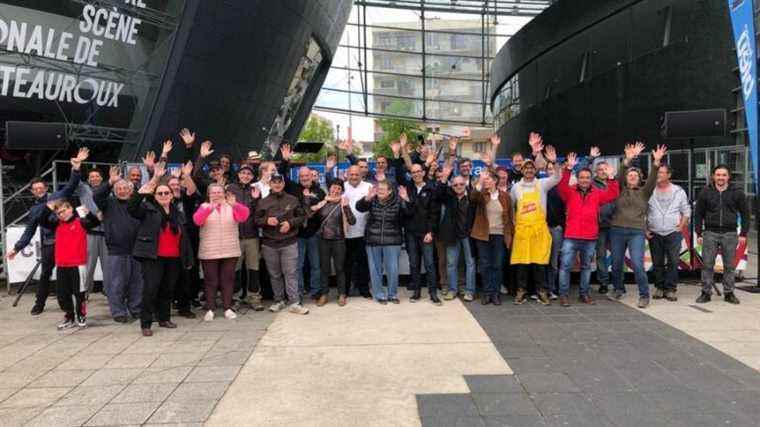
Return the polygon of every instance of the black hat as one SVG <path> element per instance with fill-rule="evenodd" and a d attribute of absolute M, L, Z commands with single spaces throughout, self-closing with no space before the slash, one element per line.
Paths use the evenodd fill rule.
<path fill-rule="evenodd" d="M 270 180 L 271 181 L 283 181 L 284 179 L 284 177 L 280 174 L 277 172 L 271 175 Z"/>
<path fill-rule="evenodd" d="M 238 172 L 239 172 L 245 169 L 249 170 L 252 174 L 255 174 L 255 172 L 251 166 L 247 164 L 243 164 L 238 170 Z"/>

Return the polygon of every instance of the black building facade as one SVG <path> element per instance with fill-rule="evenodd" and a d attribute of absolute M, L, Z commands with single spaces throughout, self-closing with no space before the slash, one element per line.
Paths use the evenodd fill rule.
<path fill-rule="evenodd" d="M 734 70 L 736 62 L 727 5 L 724 0 L 560 0 L 530 22 L 510 39 L 497 55 L 491 71 L 491 105 L 498 133 L 506 143 L 502 156 L 513 150 L 525 150 L 528 133 L 535 130 L 543 133 L 545 141 L 555 145 L 563 151 L 572 150 L 585 153 L 590 145 L 600 145 L 606 152 L 622 152 L 623 142 L 641 139 L 650 145 L 663 142 L 661 127 L 665 111 L 719 108 L 729 111 L 736 108 L 736 97 L 732 90 L 738 85 Z M 696 146 L 735 145 L 737 138 L 731 133 L 724 137 L 701 138 L 696 140 Z M 736 114 L 728 113 L 729 129 L 736 128 Z M 669 141 L 671 148 L 684 148 L 685 142 Z"/>
<path fill-rule="evenodd" d="M 227 152 L 241 158 L 249 150 L 260 150 L 266 141 L 273 146 L 296 137 L 305 122 L 329 68 L 351 8 L 352 0 L 233 0 L 217 1 L 195 0 L 0 0 L 0 126 L 9 121 L 66 123 L 69 142 L 91 146 L 94 161 L 135 160 L 147 150 L 156 148 L 168 137 L 178 142 L 177 131 L 184 126 L 197 131 L 199 140 L 212 139 L 217 152 Z M 3 160 L 20 158 L 24 153 L 3 151 Z"/>

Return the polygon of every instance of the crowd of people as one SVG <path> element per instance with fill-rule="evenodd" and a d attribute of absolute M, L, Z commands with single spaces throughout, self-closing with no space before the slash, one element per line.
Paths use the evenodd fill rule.
<path fill-rule="evenodd" d="M 617 173 L 594 146 L 583 159 L 571 152 L 560 163 L 556 149 L 534 132 L 529 136 L 530 156 L 513 153 L 511 168 L 497 167 L 494 158 L 502 141 L 495 135 L 482 159 L 486 167 L 475 177 L 472 160 L 457 156 L 458 139 L 450 139 L 443 155 L 421 140 L 415 147 L 404 134 L 391 144 L 392 157 L 378 156 L 372 172 L 366 159 L 355 158 L 350 141 L 338 145 L 351 165 L 343 173 L 336 170 L 338 154 L 326 158 L 324 182 L 317 171 L 302 165 L 295 181 L 290 178 L 292 147 L 283 143 L 274 161 L 262 159 L 255 151 L 239 164 L 228 154 L 215 155 L 211 141 L 196 145 L 196 135 L 185 128 L 179 134 L 183 150 L 181 167 L 167 166 L 174 144 L 166 140 L 159 156 L 150 151 L 143 159 L 144 168 L 112 166 L 107 174 L 98 168 L 81 171 L 90 152 L 84 147 L 72 158 L 70 180 L 52 195 L 43 179 L 33 179 L 30 188 L 35 200 L 25 232 L 8 254 L 11 259 L 27 246 L 39 227 L 41 235 L 41 275 L 31 315 L 42 314 L 49 294 L 51 272 L 56 269 L 56 296 L 65 316 L 57 328 L 87 327 L 87 301 L 93 287 L 98 260 L 103 272 L 103 289 L 114 321 L 127 324 L 139 318 L 142 334 L 151 337 L 154 320 L 163 328 L 177 328 L 171 317 L 173 308 L 181 317 L 196 318 L 193 308 L 202 307 L 204 321 L 213 321 L 219 304 L 226 319 L 235 319 L 243 303 L 256 311 L 265 310 L 264 299 L 271 292 L 270 312 L 286 309 L 301 316 L 310 312 L 303 300 L 309 297 L 317 308 L 329 303 L 331 276 L 335 276 L 338 306 L 346 306 L 350 296 L 371 298 L 380 304 L 399 304 L 399 261 L 403 245 L 409 260 L 409 302 L 421 301 L 423 286 L 435 306 L 459 297 L 466 302 L 501 305 L 503 295 L 511 295 L 515 305 L 533 299 L 540 304 L 570 306 L 570 273 L 580 267 L 579 304 L 594 304 L 590 284 L 594 259 L 599 293 L 617 301 L 623 298 L 626 255 L 638 286 L 638 308 L 650 305 L 650 287 L 644 264 L 645 243 L 648 239 L 654 268 L 654 299 L 677 301 L 678 268 L 684 229 L 691 219 L 702 246 L 702 291 L 696 303 L 708 303 L 713 292 L 715 257 L 722 253 L 724 300 L 735 305 L 740 303 L 733 291 L 736 245 L 747 238 L 749 215 L 744 191 L 730 183 L 730 169 L 722 164 L 713 168 L 710 183 L 699 193 L 693 214 L 686 191 L 670 181 L 674 170 L 664 162 L 668 150 L 662 145 L 652 150 L 649 177 L 637 165 L 646 149 L 641 142 L 626 145 Z"/>

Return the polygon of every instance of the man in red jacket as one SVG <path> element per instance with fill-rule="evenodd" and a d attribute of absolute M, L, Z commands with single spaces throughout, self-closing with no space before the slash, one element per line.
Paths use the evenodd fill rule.
<path fill-rule="evenodd" d="M 580 302 L 587 304 L 595 304 L 589 295 L 590 267 L 595 251 L 595 246 L 598 235 L 598 217 L 600 206 L 612 202 L 619 196 L 619 185 L 617 181 L 609 178 L 606 190 L 598 189 L 592 185 L 592 173 L 590 169 L 584 168 L 577 172 L 577 185 L 569 186 L 571 171 L 576 163 L 576 153 L 569 153 L 567 157 L 566 168 L 563 172 L 562 178 L 557 188 L 560 196 L 566 206 L 566 224 L 563 243 L 561 250 L 561 263 L 559 277 L 560 304 L 566 307 L 570 305 L 568 298 L 571 270 L 575 262 L 576 253 L 580 253 L 581 265 L 580 294 Z M 610 166 L 605 164 L 607 176 L 615 176 Z"/>

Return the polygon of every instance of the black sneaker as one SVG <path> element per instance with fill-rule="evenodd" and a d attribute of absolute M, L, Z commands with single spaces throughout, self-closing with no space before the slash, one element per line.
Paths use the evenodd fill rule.
<path fill-rule="evenodd" d="M 609 289 L 607 285 L 600 285 L 598 291 L 599 294 L 607 294 Z"/>
<path fill-rule="evenodd" d="M 30 312 L 31 315 L 36 316 L 41 314 L 44 310 L 44 305 L 36 304 L 32 307 L 32 308 Z"/>
<path fill-rule="evenodd" d="M 387 300 L 391 303 L 396 304 L 400 304 L 400 300 L 396 297 L 392 298 L 390 298 Z"/>
<path fill-rule="evenodd" d="M 436 293 L 432 293 L 431 295 L 430 293 L 430 299 L 433 304 L 437 306 L 441 306 L 442 304 L 441 300 L 439 298 Z"/>
<path fill-rule="evenodd" d="M 126 316 L 115 316 L 113 320 L 118 323 L 123 323 L 125 324 L 130 322 L 130 319 Z"/>
<path fill-rule="evenodd" d="M 414 303 L 418 302 L 421 298 L 421 291 L 420 289 L 416 289 L 413 294 L 410 298 L 410 302 Z"/>
<path fill-rule="evenodd" d="M 491 297 L 488 295 L 485 294 L 481 296 L 481 304 L 484 305 L 488 305 L 491 301 Z"/>
<path fill-rule="evenodd" d="M 711 301 L 711 295 L 708 293 L 704 292 L 703 291 L 697 299 L 696 298 L 696 303 L 703 304 Z"/>
<path fill-rule="evenodd" d="M 726 292 L 724 296 L 724 297 L 725 302 L 727 302 L 731 304 L 740 304 L 740 302 L 733 292 Z"/>
<path fill-rule="evenodd" d="M 377 302 L 382 305 L 385 305 L 389 302 L 385 299 L 378 299 Z"/>
<path fill-rule="evenodd" d="M 491 296 L 491 300 L 494 305 L 499 306 L 502 304 L 501 298 L 499 294 L 495 294 L 497 295 Z"/>

